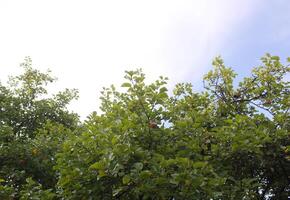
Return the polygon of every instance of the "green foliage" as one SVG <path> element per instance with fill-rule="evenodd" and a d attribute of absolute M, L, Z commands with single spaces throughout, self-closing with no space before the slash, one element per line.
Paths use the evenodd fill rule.
<path fill-rule="evenodd" d="M 49 74 L 43 74 L 31 68 L 31 60 L 26 61 L 24 75 L 18 76 L 9 87 L 1 86 L 0 101 L 1 108 L 0 151 L 0 194 L 3 199 L 143 199 L 285 199 L 290 191 L 289 184 L 290 160 L 289 150 L 290 146 L 289 133 L 289 82 L 286 77 L 290 70 L 288 65 L 283 65 L 278 57 L 267 54 L 262 60 L 262 65 L 254 68 L 250 77 L 245 78 L 236 86 L 234 80 L 237 76 L 231 68 L 226 67 L 219 56 L 213 62 L 214 69 L 204 76 L 205 91 L 198 93 L 193 91 L 191 84 L 185 83 L 177 84 L 171 94 L 166 86 L 167 78 L 161 77 L 153 83 L 146 84 L 142 70 L 126 71 L 121 92 L 114 86 L 102 89 L 101 115 L 94 112 L 80 125 L 76 116 L 68 112 L 65 107 L 77 94 L 73 91 L 67 90 L 51 98 L 40 98 L 46 91 L 44 85 L 53 80 Z M 17 110 L 10 108 L 18 105 Z M 37 120 L 31 116 L 37 115 Z"/>
<path fill-rule="evenodd" d="M 167 79 L 162 77 L 155 82 L 147 85 L 144 81 L 145 77 L 141 70 L 128 71 L 125 76 L 126 82 L 122 84 L 125 92 L 118 92 L 114 86 L 104 89 L 102 96 L 101 116 L 93 113 L 85 123 L 86 130 L 82 135 L 66 141 L 62 153 L 58 154 L 58 163 L 57 167 L 61 175 L 58 185 L 63 188 L 62 193 L 67 199 L 77 199 L 81 198 L 90 199 L 257 199 L 269 197 L 276 199 L 286 198 L 289 180 L 289 156 L 285 149 L 289 142 L 289 111 L 289 83 L 283 79 L 290 68 L 282 65 L 277 58 L 266 55 L 262 60 L 264 65 L 253 69 L 253 77 L 245 78 L 236 89 L 234 83 L 235 73 L 229 68 L 225 67 L 220 57 L 213 61 L 214 69 L 205 76 L 205 87 L 207 91 L 200 93 L 194 93 L 190 84 L 176 84 L 172 97 L 168 95 L 166 84 Z M 272 100 L 271 105 L 265 104 L 266 100 Z"/>
<path fill-rule="evenodd" d="M 57 194 L 53 193 L 51 189 L 46 189 L 48 190 L 43 189 L 41 185 L 40 184 L 35 182 L 32 178 L 27 178 L 26 181 L 27 182 L 24 186 L 20 194 L 20 200 L 42 200 L 40 199 L 47 200 L 51 200 L 55 199 L 56 195 Z"/>
<path fill-rule="evenodd" d="M 17 199 L 21 196 L 25 196 L 22 190 L 27 180 L 33 179 L 41 184 L 41 187 L 55 189 L 55 185 L 57 181 L 57 175 L 53 168 L 56 159 L 54 155 L 61 149 L 61 145 L 66 137 L 79 129 L 78 115 L 69 112 L 66 108 L 67 104 L 72 100 L 77 97 L 77 90 L 66 90 L 50 98 L 45 98 L 44 95 L 47 94 L 46 85 L 54 80 L 49 73 L 43 73 L 32 68 L 31 58 L 26 58 L 24 63 L 20 65 L 24 68 L 24 73 L 15 77 L 11 77 L 7 85 L 0 84 L 0 176 L 6 181 L 2 181 L 1 190 L 6 191 L 1 193 L 1 195 L 7 195 L 2 199 Z"/>

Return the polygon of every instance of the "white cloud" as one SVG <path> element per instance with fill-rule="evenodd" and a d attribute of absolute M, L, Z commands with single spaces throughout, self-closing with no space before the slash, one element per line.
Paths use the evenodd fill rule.
<path fill-rule="evenodd" d="M 205 65 L 214 55 L 218 54 L 229 34 L 233 33 L 243 21 L 248 20 L 259 1 L 248 0 L 244 1 L 211 0 L 189 1 L 184 0 L 174 1 L 154 1 L 122 0 L 92 1 L 54 0 L 48 1 L 32 0 L 22 1 L 11 0 L 0 2 L 0 57 L 1 80 L 9 74 L 14 74 L 19 70 L 18 65 L 25 56 L 31 56 L 36 66 L 42 69 L 50 68 L 59 79 L 58 88 L 69 87 L 79 88 L 81 93 L 81 99 L 72 105 L 73 109 L 83 116 L 85 116 L 98 107 L 98 94 L 101 87 L 113 83 L 117 84 L 121 82 L 124 70 L 142 67 L 151 80 L 160 75 L 165 75 L 176 81 L 180 81 L 190 76 L 197 79 L 206 69 Z"/>

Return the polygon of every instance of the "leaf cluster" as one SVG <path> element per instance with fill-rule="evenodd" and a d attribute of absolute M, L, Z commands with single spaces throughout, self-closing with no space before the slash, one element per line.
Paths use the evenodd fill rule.
<path fill-rule="evenodd" d="M 245 78 L 236 85 L 235 80 L 236 74 L 231 68 L 227 67 L 219 56 L 213 62 L 214 68 L 204 76 L 204 92 L 194 92 L 192 85 L 188 83 L 178 83 L 172 91 L 168 91 L 167 84 L 168 79 L 162 76 L 154 82 L 148 84 L 141 69 L 125 72 L 125 80 L 120 91 L 114 86 L 102 89 L 100 114 L 93 112 L 82 124 L 76 115 L 67 111 L 66 106 L 77 95 L 75 90 L 66 90 L 51 98 L 40 98 L 46 91 L 44 86 L 53 79 L 49 76 L 31 68 L 30 59 L 26 60 L 24 75 L 14 78 L 14 85 L 0 87 L 0 106 L 1 111 L 0 146 L 0 197 L 10 199 L 182 199 L 288 199 L 289 185 L 290 159 L 289 150 L 290 146 L 289 133 L 289 83 L 287 76 L 290 70 L 288 65 L 284 65 L 277 56 L 266 54 L 261 60 L 261 65 L 253 69 L 251 76 Z"/>

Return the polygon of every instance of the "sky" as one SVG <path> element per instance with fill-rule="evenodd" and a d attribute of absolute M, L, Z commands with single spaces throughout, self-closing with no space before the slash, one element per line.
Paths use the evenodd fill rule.
<path fill-rule="evenodd" d="M 80 92 L 80 98 L 70 104 L 70 109 L 78 113 L 83 119 L 94 110 L 98 111 L 100 92 L 101 88 L 112 84 L 119 85 L 123 82 L 124 71 L 138 68 L 142 68 L 150 82 L 161 75 L 169 77 L 169 88 L 178 82 L 191 82 L 196 90 L 200 90 L 202 86 L 202 77 L 211 67 L 211 61 L 216 56 L 221 55 L 225 61 L 226 65 L 232 67 L 241 77 L 249 75 L 252 67 L 260 64 L 259 58 L 267 52 L 280 56 L 283 61 L 290 56 L 290 0 L 284 0 L 177 0 L 74 0 L 52 0 L 48 1 L 40 0 L 0 0 L 0 82 L 5 82 L 8 76 L 21 73 L 20 63 L 28 56 L 32 57 L 34 67 L 40 70 L 51 69 L 54 76 L 58 77 L 58 81 L 51 87 L 52 92 L 66 88 L 77 88 Z"/>

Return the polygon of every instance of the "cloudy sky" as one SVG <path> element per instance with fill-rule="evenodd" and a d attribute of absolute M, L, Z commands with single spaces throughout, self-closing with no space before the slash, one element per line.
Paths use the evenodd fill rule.
<path fill-rule="evenodd" d="M 243 76 L 249 74 L 251 68 L 259 63 L 259 58 L 267 52 L 278 55 L 285 60 L 290 54 L 290 0 L 157 0 L 46 0 L 0 0 L 0 79 L 3 83 L 8 75 L 20 73 L 19 63 L 23 62 L 24 56 L 32 56 L 34 67 L 43 70 L 50 68 L 59 79 L 53 89 L 76 88 L 80 89 L 80 99 L 71 105 L 71 109 L 77 112 L 84 118 L 92 111 L 98 109 L 99 90 L 104 86 L 121 83 L 125 70 L 139 68 L 143 68 L 149 80 L 153 80 L 160 75 L 168 76 L 171 80 L 170 85 L 180 81 L 193 82 L 195 89 L 200 89 L 203 74 L 210 69 L 211 59 L 220 54 L 225 60 L 226 64 Z"/>

